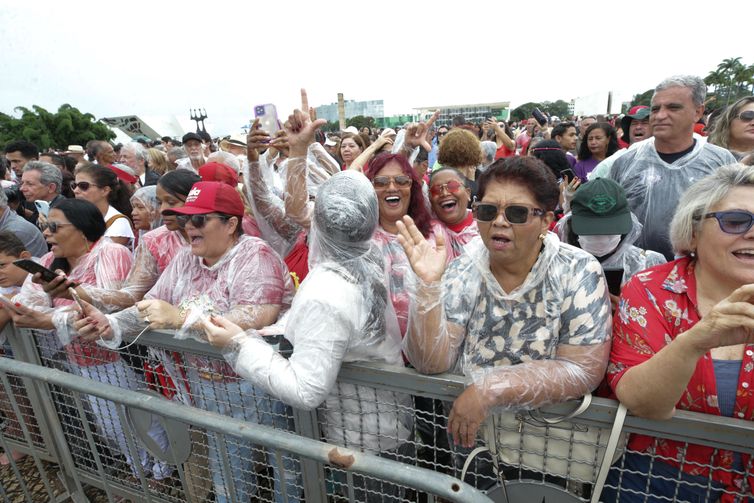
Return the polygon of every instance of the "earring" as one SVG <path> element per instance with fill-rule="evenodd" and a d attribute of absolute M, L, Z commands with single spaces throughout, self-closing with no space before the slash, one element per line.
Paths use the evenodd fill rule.
<path fill-rule="evenodd" d="M 543 233 L 542 233 L 537 237 L 541 240 L 544 240 L 546 237 L 547 236 Z"/>
<path fill-rule="evenodd" d="M 696 256 L 696 252 L 695 250 L 691 250 L 689 254 L 691 258 L 695 258 Z"/>

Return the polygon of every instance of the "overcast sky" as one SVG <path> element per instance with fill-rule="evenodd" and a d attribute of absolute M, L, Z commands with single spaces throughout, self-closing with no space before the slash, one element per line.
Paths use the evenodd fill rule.
<path fill-rule="evenodd" d="M 299 87 L 307 88 L 312 106 L 335 102 L 338 91 L 355 100 L 384 99 L 386 114 L 390 115 L 429 105 L 509 101 L 515 106 L 524 102 L 575 98 L 611 90 L 618 95 L 633 95 L 653 87 L 663 78 L 680 72 L 704 76 L 724 58 L 742 56 L 744 64 L 754 63 L 754 43 L 750 32 L 754 1 L 690 2 L 635 1 L 627 2 L 583 1 L 392 2 L 284 1 L 225 2 L 161 1 L 100 2 L 0 0 L 0 69 L 0 112 L 12 113 L 14 107 L 38 104 L 53 111 L 66 102 L 98 117 L 125 115 L 176 115 L 185 120 L 189 108 L 203 106 L 209 115 L 208 128 L 213 135 L 238 132 L 253 114 L 252 105 L 271 102 L 286 114 L 299 103 Z"/>

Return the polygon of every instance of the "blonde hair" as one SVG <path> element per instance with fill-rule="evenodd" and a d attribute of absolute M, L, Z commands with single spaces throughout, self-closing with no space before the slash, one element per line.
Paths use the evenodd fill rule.
<path fill-rule="evenodd" d="M 738 187 L 754 187 L 754 166 L 748 166 L 738 163 L 719 167 L 714 173 L 701 179 L 689 187 L 680 200 L 670 225 L 670 238 L 674 252 L 678 255 L 688 255 L 693 252 L 692 243 L 695 235 L 699 233 L 703 221 L 702 216 L 709 212 L 711 208 L 719 203 L 727 196 L 731 189 Z"/>
<path fill-rule="evenodd" d="M 171 169 L 171 168 L 167 160 L 166 154 L 163 152 L 154 148 L 149 148 L 147 151 L 147 158 L 149 169 L 157 173 L 161 176 Z"/>

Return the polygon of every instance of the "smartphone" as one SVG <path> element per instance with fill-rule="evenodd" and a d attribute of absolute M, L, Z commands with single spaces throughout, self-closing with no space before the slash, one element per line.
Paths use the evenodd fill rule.
<path fill-rule="evenodd" d="M 254 110 L 255 118 L 259 119 L 260 128 L 266 132 L 272 137 L 281 129 L 277 114 L 275 104 L 264 104 L 262 105 L 255 105 Z"/>
<path fill-rule="evenodd" d="M 76 303 L 79 307 L 82 313 L 86 312 L 85 311 L 85 308 L 81 299 L 74 288 L 70 287 L 69 286 L 68 290 L 71 296 Z"/>
<path fill-rule="evenodd" d="M 624 269 L 618 270 L 605 270 L 604 272 L 608 286 L 609 292 L 613 295 L 620 296 L 623 276 L 624 274 Z"/>
<path fill-rule="evenodd" d="M 534 108 L 533 112 L 532 110 L 532 115 L 535 119 L 540 125 L 541 126 L 543 126 L 547 124 L 547 118 L 538 108 Z"/>
<path fill-rule="evenodd" d="M 42 200 L 38 200 L 33 202 L 39 214 L 43 215 L 46 217 L 48 216 L 50 207 L 49 202 Z"/>
<path fill-rule="evenodd" d="M 565 168 L 567 169 L 563 169 L 560 173 L 562 178 L 567 180 L 569 182 L 575 179 L 576 175 L 575 174 L 571 168 Z"/>
<path fill-rule="evenodd" d="M 17 314 L 22 314 L 16 307 L 12 302 L 3 295 L 0 295 L 0 303 L 5 307 L 11 311 Z"/>
<path fill-rule="evenodd" d="M 14 265 L 32 274 L 41 273 L 42 280 L 46 282 L 50 282 L 59 276 L 56 273 L 32 260 L 28 259 L 21 259 L 13 262 Z"/>

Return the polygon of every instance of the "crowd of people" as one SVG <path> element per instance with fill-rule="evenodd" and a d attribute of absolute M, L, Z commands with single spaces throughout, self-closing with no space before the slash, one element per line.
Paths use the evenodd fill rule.
<path fill-rule="evenodd" d="M 597 390 L 624 403 L 633 415 L 666 420 L 679 409 L 754 421 L 754 193 L 754 97 L 745 97 L 709 118 L 704 107 L 706 87 L 701 77 L 673 76 L 657 85 L 650 106 L 634 105 L 622 116 L 575 117 L 573 121 L 539 115 L 517 124 L 493 119 L 470 125 L 461 116 L 441 125 L 438 112 L 425 121 L 403 127 L 324 134 L 302 90 L 302 104 L 275 130 L 264 130 L 256 120 L 246 135 L 233 135 L 216 142 L 201 134 L 116 146 L 100 140 L 58 153 L 43 153 L 23 138 L 6 145 L 0 171 L 0 289 L 11 302 L 0 311 L 0 322 L 50 332 L 46 344 L 66 351 L 70 372 L 135 390 L 138 380 L 118 349 L 146 329 L 173 329 L 176 339 L 190 338 L 222 348 L 225 362 L 192 356 L 173 399 L 245 420 L 287 429 L 288 408 L 318 409 L 324 417 L 322 435 L 328 442 L 397 459 L 409 455 L 420 415 L 444 405 L 400 392 L 336 383 L 342 362 L 381 362 L 431 374 L 453 371 L 468 377 L 468 386 L 447 411 L 449 446 L 459 456 L 475 445 L 484 419 L 503 409 L 531 409 L 576 398 Z M 700 485 L 708 488 L 709 501 L 727 501 L 735 492 L 751 494 L 754 478 L 749 455 L 633 434 L 623 461 L 628 470 L 611 472 L 603 501 L 643 501 L 645 496 L 692 499 Z M 157 481 L 170 476 L 172 468 L 140 452 L 140 460 L 131 459 L 112 403 L 92 397 L 89 404 L 100 429 L 133 468 L 137 462 Z M 249 444 L 225 442 L 237 496 L 245 502 L 255 491 Z M 274 474 L 275 499 L 301 497 L 295 458 Z M 216 501 L 230 501 L 222 475 L 219 439 L 209 434 L 209 459 Z M 393 501 L 401 491 L 364 479 L 358 500 Z M 56 274 L 52 279 L 18 269 L 13 261 L 31 256 Z M 284 358 L 268 340 L 281 334 L 293 346 Z M 148 433 L 163 447 L 168 439 L 156 422 Z M 170 353 L 157 355 L 166 367 L 177 365 Z M 360 397 L 356 406 L 341 397 Z"/>

